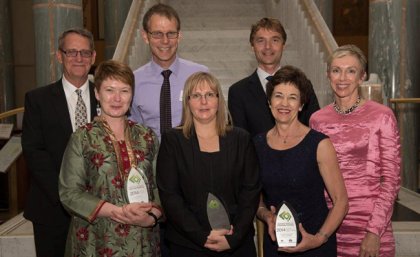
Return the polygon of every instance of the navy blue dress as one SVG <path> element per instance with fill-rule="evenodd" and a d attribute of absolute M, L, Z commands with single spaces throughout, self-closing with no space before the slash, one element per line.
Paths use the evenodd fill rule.
<path fill-rule="evenodd" d="M 299 219 L 306 231 L 311 234 L 316 234 L 324 222 L 328 214 L 328 209 L 324 195 L 325 186 L 321 175 L 319 171 L 317 160 L 317 149 L 319 142 L 328 136 L 311 129 L 303 140 L 294 147 L 284 150 L 277 150 L 273 149 L 267 144 L 266 133 L 257 135 L 254 139 L 259 160 L 261 179 L 263 186 L 262 192 L 266 206 L 275 206 L 277 210 L 284 199 L 291 204 L 297 213 Z M 287 256 L 336 257 L 336 239 L 335 234 L 331 235 L 326 243 L 318 248 L 309 250 L 303 253 L 290 254 L 277 251 L 277 243 L 272 241 L 265 228 L 264 243 L 264 257 L 279 256 Z"/>

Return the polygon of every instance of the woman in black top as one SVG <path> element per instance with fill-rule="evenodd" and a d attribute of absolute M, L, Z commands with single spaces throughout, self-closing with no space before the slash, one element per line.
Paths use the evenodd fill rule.
<path fill-rule="evenodd" d="M 218 80 L 209 73 L 201 72 L 193 74 L 187 81 L 183 93 L 183 112 L 182 125 L 163 134 L 157 164 L 157 182 L 162 203 L 167 219 L 167 229 L 166 236 L 170 244 L 171 256 L 191 256 L 245 256 L 256 257 L 256 252 L 253 240 L 254 233 L 253 220 L 258 206 L 260 189 L 259 175 L 255 152 L 253 144 L 248 133 L 241 129 L 235 128 L 229 125 L 228 113 Z M 223 202 L 230 219 L 231 229 L 212 229 L 207 216 L 207 198 L 209 192 L 215 195 Z"/>

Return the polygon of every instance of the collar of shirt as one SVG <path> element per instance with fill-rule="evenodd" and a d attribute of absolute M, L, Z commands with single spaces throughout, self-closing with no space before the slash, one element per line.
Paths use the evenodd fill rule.
<path fill-rule="evenodd" d="M 170 66 L 168 69 L 172 71 L 171 76 L 175 75 L 176 76 L 177 76 L 180 68 L 180 63 L 178 55 L 176 55 L 176 57 L 174 61 Z M 153 73 L 157 76 L 162 76 L 161 73 L 164 69 L 153 60 L 153 58 L 152 57 L 151 64 L 151 68 Z"/>
<path fill-rule="evenodd" d="M 62 78 L 62 82 L 66 97 L 68 96 L 72 97 L 74 96 L 77 102 L 77 95 L 75 92 L 78 88 L 76 87 L 72 84 L 63 76 Z M 89 92 L 88 87 L 89 83 L 87 79 L 85 82 L 79 89 L 81 89 L 83 99 L 85 99 L 85 96 L 89 96 Z M 73 93 L 73 96 L 72 95 Z"/>
<path fill-rule="evenodd" d="M 266 86 L 265 86 L 268 81 L 266 78 L 269 76 L 271 76 L 275 74 L 270 74 L 263 70 L 262 68 L 258 67 L 257 70 L 257 74 L 259 78 L 261 84 L 264 91 L 265 93 L 266 91 Z M 279 67 L 276 71 L 281 68 Z"/>

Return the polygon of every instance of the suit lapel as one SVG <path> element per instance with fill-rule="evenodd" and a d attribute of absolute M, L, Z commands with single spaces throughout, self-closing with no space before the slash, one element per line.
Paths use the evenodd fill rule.
<path fill-rule="evenodd" d="M 272 116 L 270 110 L 267 97 L 265 92 L 264 91 L 257 73 L 257 71 L 255 71 L 249 78 L 249 89 L 251 93 L 255 100 L 255 102 L 250 104 L 256 107 L 254 108 L 260 109 L 261 113 L 264 113 L 265 119 L 267 119 L 271 120 Z"/>
<path fill-rule="evenodd" d="M 89 122 L 93 121 L 94 117 L 97 116 L 97 102 L 94 91 L 94 84 L 89 81 L 90 100 L 91 112 L 91 121 Z"/>
<path fill-rule="evenodd" d="M 60 80 L 56 82 L 52 88 L 52 103 L 58 115 L 58 117 L 52 117 L 50 118 L 55 118 L 60 121 L 63 127 L 66 134 L 71 134 L 73 131 L 69 112 L 66 98 L 61 80 Z"/>

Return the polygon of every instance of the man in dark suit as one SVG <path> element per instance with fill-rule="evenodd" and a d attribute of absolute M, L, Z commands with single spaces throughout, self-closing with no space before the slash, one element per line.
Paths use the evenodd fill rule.
<path fill-rule="evenodd" d="M 88 30 L 75 28 L 63 32 L 59 39 L 59 48 L 56 53 L 57 61 L 62 64 L 63 74 L 61 79 L 47 86 L 35 89 L 27 93 L 25 97 L 25 110 L 23 120 L 23 127 L 22 144 L 23 152 L 31 177 L 31 184 L 27 202 L 24 211 L 24 217 L 32 221 L 33 225 L 36 251 L 37 256 L 45 257 L 58 256 L 63 257 L 70 219 L 60 202 L 58 191 L 58 178 L 63 155 L 70 136 L 80 125 L 96 116 L 96 108 L 97 102 L 95 98 L 93 84 L 88 81 L 88 73 L 95 60 L 96 54 L 92 35 Z M 75 92 L 80 88 L 80 93 Z"/>
<path fill-rule="evenodd" d="M 279 20 L 270 18 L 263 18 L 251 27 L 250 42 L 251 46 L 254 51 L 258 64 L 257 70 L 251 75 L 237 82 L 229 88 L 228 101 L 229 110 L 235 126 L 241 127 L 248 131 L 252 136 L 267 131 L 276 125 L 268 103 L 265 91 L 265 85 L 268 81 L 267 79 L 275 73 L 280 67 L 280 63 L 286 40 L 288 36 Z M 298 117 L 303 124 L 308 125 L 311 114 L 319 109 L 319 104 L 312 87 L 312 93 L 308 102 L 304 106 Z"/>

